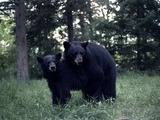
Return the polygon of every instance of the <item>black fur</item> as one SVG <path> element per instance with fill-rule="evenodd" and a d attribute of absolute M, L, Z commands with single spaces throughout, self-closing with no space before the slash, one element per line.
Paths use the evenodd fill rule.
<path fill-rule="evenodd" d="M 88 42 L 82 43 L 78 41 L 77 42 L 73 42 L 69 43 L 70 42 L 64 42 L 63 44 L 65 49 L 64 54 L 64 58 L 69 65 L 72 66 L 76 66 L 82 69 L 82 68 L 88 73 L 87 76 L 89 80 L 87 89 L 84 92 L 83 90 L 84 95 L 89 96 L 97 97 L 100 101 L 102 97 L 102 93 L 105 99 L 112 98 L 116 98 L 116 66 L 114 60 L 107 50 L 101 46 L 94 43 Z M 79 58 L 83 60 L 77 60 L 79 59 Z"/>
<path fill-rule="evenodd" d="M 48 86 L 52 94 L 52 103 L 54 104 L 58 104 L 58 102 L 60 98 L 60 96 L 58 92 L 57 87 L 55 83 L 56 83 L 58 79 L 57 72 L 57 67 L 59 62 L 61 58 L 61 54 L 60 53 L 56 55 L 48 55 L 43 58 L 39 57 L 37 57 L 37 60 L 41 66 L 41 67 L 43 74 L 44 78 L 48 79 L 47 80 Z M 56 66 L 56 70 L 54 71 L 49 70 L 49 64 L 52 62 L 54 62 Z"/>
<path fill-rule="evenodd" d="M 53 104 L 58 104 L 59 101 L 61 105 L 65 104 L 68 99 L 70 99 L 71 96 L 70 91 L 73 90 L 80 90 L 85 91 L 86 88 L 88 84 L 88 78 L 85 76 L 88 76 L 84 69 L 82 68 L 73 67 L 72 70 L 66 63 L 66 61 L 58 59 L 60 58 L 58 57 L 53 55 L 49 55 L 43 58 L 37 57 L 38 62 L 41 64 L 42 70 L 44 74 L 44 77 L 47 79 L 48 85 L 52 93 L 52 98 Z M 56 71 L 52 72 L 49 69 L 48 63 L 53 62 L 53 60 L 56 64 Z"/>

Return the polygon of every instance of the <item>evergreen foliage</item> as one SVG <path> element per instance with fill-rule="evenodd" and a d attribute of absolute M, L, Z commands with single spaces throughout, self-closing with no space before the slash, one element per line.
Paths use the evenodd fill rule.
<path fill-rule="evenodd" d="M 40 73 L 38 73 L 38 65 L 36 62 L 36 56 L 43 56 L 47 54 L 53 54 L 61 51 L 61 46 L 62 42 L 68 39 L 79 40 L 89 40 L 97 42 L 107 48 L 114 57 L 116 61 L 118 69 L 124 68 L 129 69 L 152 70 L 160 71 L 160 59 L 159 55 L 160 51 L 160 33 L 159 35 L 160 27 L 160 4 L 159 0 L 118 0 L 114 2 L 107 0 L 59 0 L 25 0 L 26 10 L 26 26 L 28 46 L 29 58 L 29 69 L 31 78 L 37 77 L 41 77 Z M 2 26 L 4 21 L 2 18 L 9 16 L 11 22 L 14 20 L 14 6 L 16 5 L 13 0 L 9 0 L 9 2 L 0 2 L 0 12 L 1 16 L 0 21 L 0 25 Z M 2 65 L 3 70 L 7 70 L 7 61 L 10 60 L 11 55 L 13 60 L 17 59 L 14 52 L 15 44 L 8 43 L 11 45 L 8 47 L 0 47 L 1 54 L 3 53 L 4 49 L 7 49 L 7 53 L 2 55 L 1 56 Z M 10 30 L 12 34 L 2 33 L 1 31 L 0 36 L 4 36 L 1 40 L 7 42 L 8 40 L 15 41 L 15 37 L 13 36 L 15 31 L 14 26 L 11 29 L 9 23 L 5 28 Z M 0 27 L 0 31 L 4 30 L 4 27 Z M 13 66 L 16 66 L 15 62 L 12 62 Z M 16 73 L 15 69 L 12 69 L 13 73 Z M 69 8 L 69 14 L 67 13 Z"/>

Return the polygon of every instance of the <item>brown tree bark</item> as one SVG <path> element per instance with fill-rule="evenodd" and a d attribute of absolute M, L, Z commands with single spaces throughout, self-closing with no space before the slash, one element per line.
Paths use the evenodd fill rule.
<path fill-rule="evenodd" d="M 90 39 L 90 35 L 89 37 L 88 32 L 92 32 L 91 31 L 87 31 L 87 28 L 85 26 L 86 22 L 85 24 L 85 15 L 82 11 L 79 15 L 79 21 L 80 19 L 79 23 L 81 30 L 81 40 L 86 41 Z"/>
<path fill-rule="evenodd" d="M 28 66 L 28 62 L 27 45 L 26 35 L 25 20 L 25 7 L 24 0 L 15 0 L 15 4 L 16 18 L 16 46 L 17 62 L 17 75 L 18 79 L 23 80 L 27 80 L 29 79 Z"/>
<path fill-rule="evenodd" d="M 71 0 L 67 0 L 66 11 L 67 22 L 68 30 L 68 41 L 73 41 L 74 32 L 73 27 L 73 21 L 72 8 L 72 1 Z"/>

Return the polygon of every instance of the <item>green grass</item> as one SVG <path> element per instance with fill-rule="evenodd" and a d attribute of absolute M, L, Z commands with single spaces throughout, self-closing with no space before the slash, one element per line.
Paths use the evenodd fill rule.
<path fill-rule="evenodd" d="M 117 99 L 115 103 L 105 101 L 97 104 L 92 102 L 92 103 L 86 101 L 81 98 L 81 92 L 76 91 L 72 92 L 72 98 L 69 102 L 65 107 L 58 106 L 52 107 L 51 102 L 51 95 L 45 80 L 33 80 L 28 83 L 22 82 L 24 81 L 19 81 L 13 78 L 0 80 L 0 120 L 160 120 L 160 76 L 156 75 L 150 76 L 146 74 L 142 74 L 138 73 L 129 72 L 118 76 L 117 81 Z"/>

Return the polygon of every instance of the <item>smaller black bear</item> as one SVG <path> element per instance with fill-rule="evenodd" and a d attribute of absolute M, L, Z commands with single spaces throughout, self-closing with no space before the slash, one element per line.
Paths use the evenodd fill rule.
<path fill-rule="evenodd" d="M 58 104 L 59 101 L 61 105 L 65 104 L 67 101 L 71 96 L 70 90 L 80 90 L 85 91 L 86 87 L 87 87 L 88 81 L 87 74 L 83 68 L 82 69 L 80 68 L 77 69 L 76 67 L 70 68 L 70 65 L 69 67 L 67 63 L 66 65 L 66 61 L 62 60 L 60 60 L 61 58 L 61 54 L 56 54 L 58 55 L 48 55 L 43 58 L 39 57 L 37 57 L 37 61 L 41 64 L 41 66 L 43 73 L 44 77 L 47 79 L 48 85 L 52 93 L 52 103 L 54 104 Z"/>
<path fill-rule="evenodd" d="M 59 53 L 56 55 L 48 55 L 43 58 L 39 57 L 37 57 L 37 60 L 41 66 L 41 67 L 43 74 L 44 78 L 48 79 L 47 80 L 48 86 L 52 94 L 52 103 L 54 104 L 58 104 L 59 99 L 60 97 L 58 93 L 57 88 L 55 83 L 58 78 L 57 79 L 57 74 L 56 74 L 58 62 L 59 62 L 61 58 L 61 54 Z"/>

